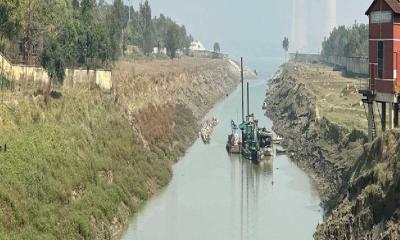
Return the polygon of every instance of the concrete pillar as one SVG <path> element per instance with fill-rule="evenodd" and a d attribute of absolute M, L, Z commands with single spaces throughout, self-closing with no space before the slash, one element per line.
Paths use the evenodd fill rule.
<path fill-rule="evenodd" d="M 393 110 L 393 103 L 389 103 L 388 106 L 388 116 L 389 114 L 388 118 L 389 117 L 388 121 L 389 119 L 389 124 L 388 126 L 389 130 L 393 129 L 393 115 L 394 117 Z"/>
<path fill-rule="evenodd" d="M 368 104 L 368 141 L 371 143 L 373 139 L 373 104 L 374 103 L 370 102 Z"/>
<path fill-rule="evenodd" d="M 386 102 L 382 102 L 381 105 L 381 109 L 382 111 L 381 116 L 381 120 L 382 132 L 385 132 L 386 130 Z"/>

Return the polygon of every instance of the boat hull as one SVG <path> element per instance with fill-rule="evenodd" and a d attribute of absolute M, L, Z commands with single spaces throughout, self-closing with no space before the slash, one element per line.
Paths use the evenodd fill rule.
<path fill-rule="evenodd" d="M 232 145 L 228 144 L 227 143 L 226 148 L 228 152 L 228 153 L 233 154 L 239 154 L 241 153 L 241 149 L 240 145 Z"/>
<path fill-rule="evenodd" d="M 246 159 L 251 161 L 256 164 L 259 164 L 262 160 L 264 156 L 263 155 L 261 151 L 259 151 L 243 149 L 242 152 L 242 156 Z"/>
<path fill-rule="evenodd" d="M 267 156 L 273 156 L 273 149 L 271 148 L 267 148 L 265 149 L 264 150 L 264 155 Z"/>

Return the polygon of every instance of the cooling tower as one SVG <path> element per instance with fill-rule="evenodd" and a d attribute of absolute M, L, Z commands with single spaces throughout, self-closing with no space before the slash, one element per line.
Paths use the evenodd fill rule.
<path fill-rule="evenodd" d="M 305 52 L 307 47 L 306 21 L 305 16 L 305 0 L 292 0 L 292 17 L 291 34 L 291 38 L 289 39 L 290 45 L 290 51 L 293 52 Z"/>
<path fill-rule="evenodd" d="M 325 28 L 324 37 L 329 37 L 329 36 L 332 31 L 336 26 L 337 22 L 336 21 L 336 0 L 326 0 L 326 21 Z"/>

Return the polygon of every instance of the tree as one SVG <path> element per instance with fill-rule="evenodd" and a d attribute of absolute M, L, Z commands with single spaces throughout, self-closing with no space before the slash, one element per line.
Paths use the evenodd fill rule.
<path fill-rule="evenodd" d="M 141 48 L 146 55 L 148 55 L 153 52 L 154 43 L 153 32 L 153 25 L 151 11 L 150 4 L 149 6 L 148 0 L 146 0 L 144 4 L 140 4 L 140 28 L 142 36 L 142 41 Z"/>
<path fill-rule="evenodd" d="M 131 21 L 128 23 L 126 31 L 126 40 L 128 44 L 139 46 L 142 44 L 142 37 L 140 29 L 139 18 L 139 13 L 132 10 L 131 13 Z"/>
<path fill-rule="evenodd" d="M 87 25 L 91 25 L 93 21 L 95 16 L 96 4 L 96 0 L 82 0 L 80 6 L 81 6 L 82 22 L 82 23 Z"/>
<path fill-rule="evenodd" d="M 72 0 L 72 6 L 74 10 L 79 10 L 80 6 L 79 0 Z"/>
<path fill-rule="evenodd" d="M 186 54 L 188 54 L 188 51 L 190 47 L 191 43 L 188 36 L 187 35 L 186 27 L 183 24 L 179 29 L 179 49 L 180 49 Z M 174 24 L 176 24 L 175 22 Z"/>
<path fill-rule="evenodd" d="M 0 50 L 3 50 L 3 39 L 5 38 L 10 39 L 16 36 L 20 27 L 20 25 L 18 17 L 18 12 L 17 10 L 19 6 L 19 2 L 9 1 L 0 2 Z"/>
<path fill-rule="evenodd" d="M 166 44 L 167 52 L 170 58 L 172 59 L 176 57 L 176 53 L 179 48 L 179 34 L 180 34 L 179 30 L 179 26 L 175 25 L 177 24 L 173 24 L 169 26 L 167 33 L 166 40 Z"/>
<path fill-rule="evenodd" d="M 83 63 L 85 56 L 81 50 L 80 51 L 81 44 L 79 44 L 79 38 L 82 34 L 82 30 L 78 21 L 79 20 L 73 19 L 65 19 L 64 24 L 61 29 L 59 36 L 58 34 L 58 39 L 59 43 L 62 47 L 65 53 L 64 57 L 66 65 L 70 66 L 74 66 L 78 64 L 79 59 L 83 58 Z M 49 46 L 47 44 L 45 47 Z"/>
<path fill-rule="evenodd" d="M 153 26 L 155 45 L 160 49 L 166 46 L 166 36 L 167 34 L 169 21 L 168 20 L 162 13 L 158 18 L 156 16 L 153 20 Z"/>
<path fill-rule="evenodd" d="M 283 46 L 283 48 L 287 53 L 289 49 L 289 39 L 286 37 L 285 36 L 282 44 Z"/>
<path fill-rule="evenodd" d="M 24 36 L 22 40 L 23 44 L 23 59 L 25 63 L 32 64 L 31 60 L 32 61 L 31 57 L 33 53 L 33 46 L 35 45 L 35 41 L 40 37 L 40 33 L 44 26 L 44 14 L 42 14 L 46 11 L 42 8 L 44 3 L 41 1 L 27 0 L 29 1 L 24 1 L 24 5 L 20 8 L 23 13 L 22 24 L 22 30 Z"/>
<path fill-rule="evenodd" d="M 187 34 L 185 26 L 179 25 L 170 18 L 163 15 L 159 17 L 152 18 L 151 8 L 148 0 L 143 1 L 138 11 L 125 5 L 123 0 L 113 0 L 112 4 L 106 3 L 111 1 L 98 0 L 0 0 L 0 49 L 12 57 L 17 57 L 17 54 L 22 54 L 24 62 L 34 64 L 35 54 L 41 55 L 45 42 L 47 47 L 54 39 L 65 50 L 64 63 L 66 67 L 85 66 L 89 68 L 96 62 L 96 66 L 101 61 L 103 65 L 110 59 L 116 60 L 122 55 L 127 44 L 136 45 L 147 55 L 153 53 L 153 47 L 157 46 L 161 49 L 169 45 L 170 56 L 175 57 L 178 48 L 185 53 L 189 48 L 193 38 Z M 49 53 L 45 52 L 43 56 L 45 58 Z M 129 11 L 131 17 L 129 22 Z"/>
<path fill-rule="evenodd" d="M 62 47 L 57 39 L 53 37 L 46 38 L 44 45 L 44 49 L 41 55 L 40 61 L 41 65 L 48 73 L 49 77 L 52 82 L 59 83 L 63 83 L 65 75 L 65 57 L 64 59 L 65 54 Z"/>
<path fill-rule="evenodd" d="M 112 8 L 112 12 L 110 18 L 109 30 L 111 42 L 111 46 L 112 50 L 111 51 L 113 60 L 117 60 L 120 55 L 122 54 L 123 48 L 122 42 L 123 36 L 122 32 L 124 28 L 124 17 L 125 15 L 124 10 L 124 6 L 122 0 L 115 0 Z"/>
<path fill-rule="evenodd" d="M 220 51 L 220 44 L 217 42 L 215 42 L 213 47 L 214 51 L 214 52 L 219 53 L 220 53 L 221 49 Z"/>
<path fill-rule="evenodd" d="M 98 25 L 96 33 L 97 43 L 98 43 L 96 51 L 97 53 L 97 57 L 101 60 L 103 65 L 109 60 L 112 54 L 111 53 L 111 41 L 108 34 L 107 26 L 103 23 Z"/>
<path fill-rule="evenodd" d="M 44 49 L 41 55 L 40 59 L 40 63 L 43 68 L 47 71 L 49 78 L 49 82 L 46 89 L 44 94 L 45 98 L 45 102 L 47 103 L 49 94 L 51 90 L 52 83 L 61 83 L 62 85 L 65 75 L 65 53 L 62 46 L 60 44 L 59 40 L 54 37 L 50 37 L 46 39 L 44 45 Z"/>
<path fill-rule="evenodd" d="M 368 25 L 364 24 L 359 24 L 355 23 L 354 25 L 350 27 L 340 26 L 336 28 L 331 32 L 330 36 L 323 41 L 322 46 L 322 55 L 327 56 L 334 56 L 357 57 L 364 57 L 368 56 Z"/>

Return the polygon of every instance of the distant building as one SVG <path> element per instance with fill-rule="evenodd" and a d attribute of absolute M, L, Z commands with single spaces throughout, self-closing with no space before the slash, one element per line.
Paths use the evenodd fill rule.
<path fill-rule="evenodd" d="M 206 50 L 203 44 L 199 41 L 194 41 L 191 43 L 190 50 L 195 51 L 204 51 Z"/>
<path fill-rule="evenodd" d="M 154 47 L 153 49 L 153 53 L 156 54 L 160 54 L 167 55 L 167 49 L 165 48 L 161 48 L 159 49 L 158 47 Z"/>

